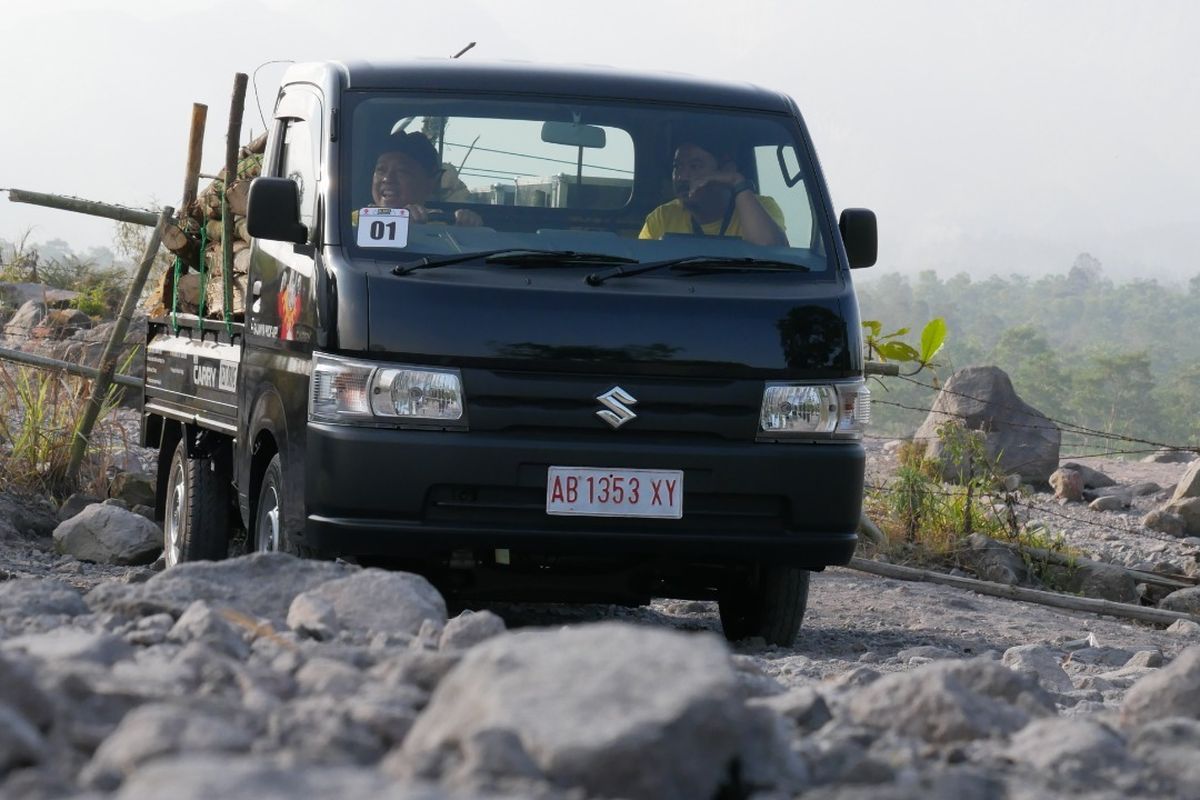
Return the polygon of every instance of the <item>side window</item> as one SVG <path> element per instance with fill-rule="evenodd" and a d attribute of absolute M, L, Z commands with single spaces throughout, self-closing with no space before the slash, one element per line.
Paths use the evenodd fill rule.
<path fill-rule="evenodd" d="M 784 214 L 789 241 L 792 247 L 821 249 L 821 237 L 815 235 L 811 199 L 795 148 L 790 145 L 766 145 L 754 147 L 755 164 L 761 195 L 773 198 Z"/>
<path fill-rule="evenodd" d="M 311 230 L 315 219 L 316 201 L 316 179 L 317 175 L 316 154 L 310 124 L 304 119 L 291 119 L 286 122 L 283 150 L 281 155 L 279 176 L 289 178 L 295 181 L 299 188 L 299 221 Z"/>

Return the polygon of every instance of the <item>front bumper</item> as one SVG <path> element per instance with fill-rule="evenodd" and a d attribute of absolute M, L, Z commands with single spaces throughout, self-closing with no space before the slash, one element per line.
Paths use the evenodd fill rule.
<path fill-rule="evenodd" d="M 306 440 L 306 544 L 328 554 L 420 558 L 464 548 L 524 550 L 545 554 L 627 556 L 634 558 L 790 564 L 810 569 L 846 564 L 854 553 L 861 510 L 865 456 L 860 443 L 792 444 L 658 439 L 620 440 L 605 435 L 576 437 L 380 429 L 309 423 Z M 673 519 L 554 516 L 545 513 L 546 474 L 549 465 L 684 470 L 683 518 Z"/>

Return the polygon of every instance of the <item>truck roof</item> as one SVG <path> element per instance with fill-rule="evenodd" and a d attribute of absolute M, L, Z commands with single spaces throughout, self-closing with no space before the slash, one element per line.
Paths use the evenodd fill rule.
<path fill-rule="evenodd" d="M 403 89 L 417 91 L 449 91 L 499 93 L 525 93 L 583 97 L 652 100 L 783 112 L 791 110 L 786 95 L 747 83 L 710 80 L 672 72 L 635 72 L 603 66 L 581 65 L 550 65 L 519 61 L 490 62 L 450 59 L 426 59 L 400 62 L 378 63 L 362 61 L 342 62 L 312 62 L 293 65 L 286 73 L 283 82 L 308 81 L 320 84 L 337 74 L 347 90 Z"/>

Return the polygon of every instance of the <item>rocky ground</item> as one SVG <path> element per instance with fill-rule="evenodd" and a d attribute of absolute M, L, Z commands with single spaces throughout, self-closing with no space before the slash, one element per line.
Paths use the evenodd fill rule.
<path fill-rule="evenodd" d="M 496 604 L 449 619 L 442 598 L 420 577 L 273 555 L 185 565 L 160 573 L 146 566 L 102 566 L 55 554 L 49 536 L 59 521 L 46 502 L 0 496 L 0 798 L 158 798 L 709 798 L 890 798 L 1195 797 L 1200 788 L 1200 624 L 1184 621 L 1165 629 L 834 568 L 814 577 L 805 628 L 792 648 L 722 642 L 714 603 L 661 600 L 646 608 Z M 1132 508 L 1101 512 L 1045 494 L 1027 497 L 1027 513 L 1095 557 L 1131 566 L 1194 567 L 1197 543 L 1143 529 L 1138 522 L 1163 493 L 1134 498 Z M 1187 465 L 1104 461 L 1088 462 L 1125 486 L 1154 480 L 1164 491 L 1181 478 Z M 872 479 L 887 479 L 894 454 L 876 441 L 870 447 Z"/>

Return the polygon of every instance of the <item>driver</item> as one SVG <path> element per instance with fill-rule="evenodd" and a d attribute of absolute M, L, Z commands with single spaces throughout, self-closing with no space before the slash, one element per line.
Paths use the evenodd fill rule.
<path fill-rule="evenodd" d="M 412 222 L 425 223 L 430 221 L 431 211 L 424 206 L 439 187 L 442 168 L 438 154 L 430 141 L 420 131 L 390 136 L 375 164 L 371 184 L 372 201 L 376 206 L 390 208 L 407 208 Z M 457 209 L 454 213 L 454 223 L 461 226 L 478 226 L 482 224 L 481 216 L 468 209 Z"/>
<path fill-rule="evenodd" d="M 656 208 L 648 215 L 638 238 L 659 240 L 667 233 L 692 233 L 698 235 L 735 236 L 757 245 L 787 245 L 783 213 L 773 198 L 757 195 L 754 185 L 739 172 L 730 150 L 716 143 L 701 143 L 692 136 L 679 144 L 674 154 L 672 177 L 676 198 Z"/>

